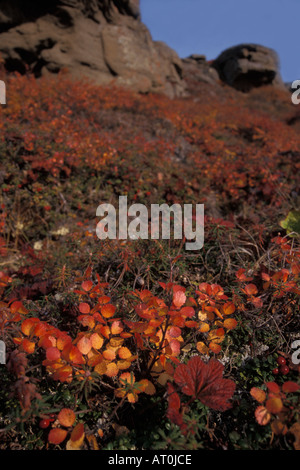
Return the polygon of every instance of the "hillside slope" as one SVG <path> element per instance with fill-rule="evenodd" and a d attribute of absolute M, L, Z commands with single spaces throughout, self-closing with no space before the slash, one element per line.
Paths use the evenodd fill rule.
<path fill-rule="evenodd" d="M 172 99 L 156 94 L 139 95 L 119 87 L 100 87 L 85 81 L 74 81 L 65 73 L 37 79 L 31 75 L 7 75 L 1 74 L 7 85 L 7 104 L 0 107 L 0 169 L 1 337 L 7 348 L 8 367 L 3 370 L 0 397 L 2 417 L 0 448 L 65 448 L 67 435 L 76 424 L 79 438 L 68 444 L 84 448 L 193 449 L 290 449 L 297 446 L 299 368 L 292 360 L 292 344 L 299 333 L 299 188 L 300 146 L 298 110 L 292 103 L 288 91 L 270 86 L 256 88 L 246 94 L 224 84 L 199 82 L 186 76 L 190 96 Z M 98 240 L 96 233 L 98 204 L 109 203 L 118 206 L 118 197 L 128 196 L 128 204 L 205 204 L 205 240 L 202 250 L 186 252 L 183 240 Z M 197 363 L 206 391 L 191 392 L 180 373 L 190 375 L 188 359 L 196 355 L 203 359 Z M 273 406 L 266 402 L 268 390 L 264 384 L 276 381 L 286 391 Z M 58 414 L 63 407 L 76 412 L 76 423 L 70 419 Z M 288 371 L 275 372 L 278 356 L 283 358 Z M 255 402 L 253 387 L 262 387 L 265 397 Z M 211 385 L 217 378 L 221 387 L 217 393 Z M 199 398 L 192 403 L 183 392 Z M 209 373 L 214 378 L 208 387 Z"/>

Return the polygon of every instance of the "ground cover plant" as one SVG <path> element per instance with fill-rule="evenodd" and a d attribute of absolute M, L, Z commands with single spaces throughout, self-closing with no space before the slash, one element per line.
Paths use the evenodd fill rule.
<path fill-rule="evenodd" d="M 189 97 L 171 100 L 159 95 L 138 95 L 120 88 L 97 87 L 83 81 L 74 82 L 64 73 L 53 77 L 5 76 L 8 90 L 7 105 L 0 107 L 0 210 L 0 339 L 6 344 L 6 364 L 1 365 L 0 410 L 0 449 L 71 449 L 94 450 L 117 449 L 248 449 L 299 449 L 299 345 L 300 337 L 299 292 L 300 252 L 299 245 L 299 195 L 300 141 L 295 109 L 287 92 L 265 87 L 244 94 L 220 85 L 216 93 L 205 83 Z M 102 203 L 116 204 L 123 194 L 131 203 L 154 204 L 205 204 L 205 238 L 202 250 L 186 252 L 183 240 L 98 240 L 96 209 Z"/>

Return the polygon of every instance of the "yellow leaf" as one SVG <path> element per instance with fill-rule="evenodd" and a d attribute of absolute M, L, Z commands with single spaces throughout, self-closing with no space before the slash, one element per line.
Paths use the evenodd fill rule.
<path fill-rule="evenodd" d="M 198 351 L 202 354 L 207 355 L 209 353 L 209 349 L 205 344 L 204 342 L 197 342 L 196 347 Z"/>
<path fill-rule="evenodd" d="M 73 430 L 70 437 L 70 444 L 69 444 L 72 448 L 72 450 L 79 450 L 82 445 L 84 441 L 85 435 L 84 431 L 84 427 L 83 423 L 78 423 Z"/>

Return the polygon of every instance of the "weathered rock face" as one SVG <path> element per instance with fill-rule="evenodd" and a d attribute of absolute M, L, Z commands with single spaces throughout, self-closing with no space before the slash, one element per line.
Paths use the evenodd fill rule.
<path fill-rule="evenodd" d="M 188 91 L 192 91 L 193 86 L 201 85 L 201 83 L 205 83 L 213 85 L 220 81 L 218 72 L 211 65 L 206 59 L 206 55 L 197 54 L 193 54 L 188 57 L 183 59 L 182 60 L 183 74 L 183 78 L 186 80 L 187 84 Z"/>
<path fill-rule="evenodd" d="M 139 0 L 32 0 L 28 1 L 16 0 L 2 0 L 0 4 L 0 53 L 8 70 L 24 73 L 28 70 L 38 77 L 50 73 L 56 73 L 62 69 L 68 69 L 75 78 L 88 77 L 98 84 L 113 84 L 128 87 L 139 92 L 157 92 L 166 94 L 171 97 L 185 95 L 185 83 L 182 77 L 182 64 L 177 54 L 164 43 L 153 41 L 149 31 L 140 19 Z"/>
<path fill-rule="evenodd" d="M 233 87 L 242 91 L 248 91 L 252 88 L 268 84 L 276 86 L 285 87 L 280 75 L 279 66 L 279 62 L 277 54 L 274 50 L 260 45 L 252 44 L 242 44 L 237 46 L 227 49 L 220 54 L 214 62 L 213 65 L 219 73 L 221 79 Z"/>

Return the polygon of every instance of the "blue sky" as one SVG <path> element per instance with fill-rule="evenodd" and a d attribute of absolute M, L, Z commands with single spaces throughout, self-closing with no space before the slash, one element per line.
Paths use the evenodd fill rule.
<path fill-rule="evenodd" d="M 208 60 L 214 59 L 225 49 L 234 45 L 247 42 L 257 43 L 275 49 L 279 56 L 283 80 L 289 82 L 300 78 L 300 37 L 299 33 L 300 29 L 300 0 L 140 0 L 142 20 L 149 29 L 154 40 L 161 40 L 165 42 L 177 52 L 180 57 L 186 57 L 193 53 L 205 54 Z"/>

